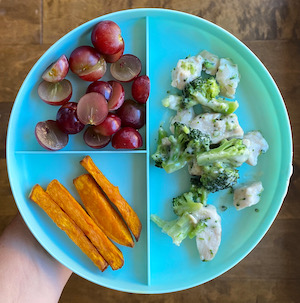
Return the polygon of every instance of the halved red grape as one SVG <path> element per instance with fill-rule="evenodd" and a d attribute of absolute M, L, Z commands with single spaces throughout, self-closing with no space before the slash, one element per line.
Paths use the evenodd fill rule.
<path fill-rule="evenodd" d="M 109 63 L 113 63 L 120 59 L 123 54 L 125 46 L 124 40 L 123 39 L 123 44 L 121 48 L 118 52 L 114 54 L 108 55 L 103 54 L 105 61 Z"/>
<path fill-rule="evenodd" d="M 132 95 L 135 100 L 140 103 L 146 103 L 148 99 L 150 91 L 150 80 L 148 76 L 147 75 L 143 75 L 138 77 L 133 81 L 132 88 Z"/>
<path fill-rule="evenodd" d="M 110 98 L 108 101 L 108 107 L 110 111 L 112 111 L 116 110 L 121 107 L 124 101 L 125 97 L 125 92 L 123 87 L 119 82 L 112 80 L 107 82 L 112 86 L 112 93 Z"/>
<path fill-rule="evenodd" d="M 63 79 L 62 81 L 54 83 L 48 82 L 44 80 L 39 84 L 38 89 L 38 94 L 41 99 L 48 104 L 58 106 L 62 105 L 69 101 L 72 95 L 72 85 L 70 81 L 66 79 Z"/>
<path fill-rule="evenodd" d="M 112 140 L 112 146 L 116 149 L 135 149 L 140 147 L 144 144 L 143 143 L 142 137 L 138 131 L 133 128 L 129 127 L 125 127 L 120 129 L 117 133 L 113 135 Z"/>
<path fill-rule="evenodd" d="M 89 46 L 80 46 L 74 50 L 71 54 L 69 59 L 70 69 L 82 79 L 86 81 L 95 81 L 101 78 L 105 74 L 106 70 L 106 63 L 102 55 L 97 52 L 93 47 Z"/>
<path fill-rule="evenodd" d="M 77 114 L 77 103 L 73 102 L 68 102 L 59 109 L 56 116 L 56 120 L 58 125 L 61 130 L 67 134 L 74 134 L 78 133 L 84 128 L 84 124 L 79 121 Z"/>
<path fill-rule="evenodd" d="M 123 43 L 123 39 L 122 39 L 120 27 L 114 22 L 109 20 L 104 20 L 106 21 L 102 21 L 95 25 L 92 32 L 91 39 L 94 46 L 101 54 L 107 54 L 109 55 L 117 53 L 121 48 Z"/>
<path fill-rule="evenodd" d="M 110 136 L 115 133 L 120 129 L 121 125 L 121 119 L 117 116 L 115 114 L 109 113 L 105 120 L 94 128 L 95 132 L 99 133 L 105 136 Z"/>
<path fill-rule="evenodd" d="M 106 100 L 103 95 L 95 92 L 91 92 L 84 95 L 79 101 L 77 107 L 77 115 L 79 119 L 82 123 L 86 125 L 89 124 L 93 125 L 97 125 L 103 122 L 107 116 L 108 112 L 108 105 Z"/>
<path fill-rule="evenodd" d="M 143 105 L 136 102 L 132 100 L 125 100 L 125 101 L 121 107 L 117 110 L 117 115 L 121 118 L 122 124 L 122 126 L 129 126 L 134 128 L 137 129 L 141 128 L 145 123 L 145 109 Z"/>
<path fill-rule="evenodd" d="M 68 135 L 65 133 L 61 131 L 56 122 L 57 121 L 51 120 L 46 120 L 48 121 L 38 122 L 35 128 L 35 135 L 39 144 L 44 148 L 48 150 L 52 150 L 54 151 L 59 150 L 63 148 L 67 145 L 68 141 Z"/>
<path fill-rule="evenodd" d="M 96 81 L 92 83 L 88 86 L 86 93 L 95 92 L 102 94 L 105 98 L 107 101 L 111 97 L 112 91 L 112 87 L 108 82 L 102 81 Z"/>
<path fill-rule="evenodd" d="M 142 68 L 141 61 L 136 56 L 129 54 L 125 54 L 117 61 L 111 64 L 110 69 L 111 75 L 117 80 L 123 82 L 128 82 L 132 80 L 137 77 L 140 73 Z"/>
<path fill-rule="evenodd" d="M 58 60 L 50 65 L 43 74 L 42 76 L 43 80 L 50 82 L 58 82 L 64 79 L 66 76 L 69 70 L 69 64 L 68 60 L 65 55 L 62 55 Z"/>
<path fill-rule="evenodd" d="M 84 136 L 83 136 L 85 143 L 89 146 L 93 148 L 99 149 L 104 147 L 108 145 L 111 139 L 111 137 L 109 136 L 105 136 L 95 131 L 95 126 L 89 126 L 84 133 Z"/>

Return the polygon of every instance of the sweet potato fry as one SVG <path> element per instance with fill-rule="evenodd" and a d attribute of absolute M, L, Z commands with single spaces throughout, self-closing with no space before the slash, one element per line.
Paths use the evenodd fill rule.
<path fill-rule="evenodd" d="M 108 264 L 78 226 L 75 223 L 52 199 L 49 194 L 45 192 L 41 186 L 37 184 L 33 188 L 29 196 L 30 199 L 41 207 L 47 214 L 56 224 L 59 228 L 66 232 L 66 233 L 75 244 L 86 254 L 101 271 L 105 270 Z"/>
<path fill-rule="evenodd" d="M 80 163 L 93 177 L 98 184 L 110 200 L 117 208 L 137 241 L 138 241 L 141 232 L 142 226 L 140 220 L 135 212 L 132 208 L 122 196 L 119 191 L 119 188 L 110 183 L 110 181 L 108 180 L 94 163 L 90 156 L 86 156 Z"/>
<path fill-rule="evenodd" d="M 78 202 L 74 198 L 64 186 L 57 180 L 52 180 L 49 184 L 46 191 L 51 197 L 62 209 L 76 224 L 84 233 L 89 239 L 96 248 L 111 267 L 114 270 L 118 269 L 122 267 L 124 263 L 123 255 L 121 251 L 110 240 L 104 233 L 95 223 Z"/>
<path fill-rule="evenodd" d="M 106 198 L 97 184 L 91 175 L 87 174 L 80 176 L 73 180 L 73 182 L 76 188 L 87 211 L 94 221 L 103 231 L 109 238 L 118 243 L 126 246 L 133 247 L 134 243 L 133 239 L 125 223 L 121 217 Z"/>

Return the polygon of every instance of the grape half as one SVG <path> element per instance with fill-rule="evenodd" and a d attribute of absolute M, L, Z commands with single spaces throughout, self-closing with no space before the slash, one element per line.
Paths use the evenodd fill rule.
<path fill-rule="evenodd" d="M 47 81 L 48 82 L 58 82 L 64 79 L 66 76 L 69 70 L 69 64 L 68 60 L 65 55 L 62 55 L 56 62 L 51 64 L 51 66 L 46 69 L 42 76 L 43 80 Z"/>
<path fill-rule="evenodd" d="M 41 99 L 46 103 L 52 105 L 59 106 L 64 104 L 69 101 L 72 95 L 72 86 L 70 81 L 66 79 L 63 80 L 59 82 L 53 83 L 45 81 L 45 80 L 40 83 L 38 87 L 38 94 Z"/>
<path fill-rule="evenodd" d="M 105 61 L 109 63 L 113 63 L 120 59 L 123 54 L 125 46 L 124 40 L 121 48 L 118 52 L 114 54 L 108 55 L 103 54 Z"/>
<path fill-rule="evenodd" d="M 104 20 L 106 21 L 102 21 L 95 25 L 92 32 L 91 39 L 94 46 L 101 54 L 104 54 L 111 55 L 116 53 L 119 52 L 122 47 L 123 41 L 120 28 L 115 22 L 108 20 Z"/>
<path fill-rule="evenodd" d="M 140 147 L 144 144 L 143 143 L 142 137 L 138 131 L 133 128 L 129 127 L 124 127 L 119 130 L 114 136 L 113 134 L 112 142 L 112 146 L 116 149 L 135 149 Z"/>
<path fill-rule="evenodd" d="M 93 47 L 89 46 L 80 46 L 74 50 L 71 54 L 69 59 L 70 69 L 82 79 L 86 81 L 95 81 L 101 78 L 105 74 L 106 70 L 106 63 L 102 55 L 97 52 Z"/>
<path fill-rule="evenodd" d="M 102 81 L 96 81 L 92 83 L 88 86 L 86 93 L 95 92 L 102 94 L 104 96 L 106 100 L 109 100 L 112 94 L 112 87 L 108 82 Z"/>
<path fill-rule="evenodd" d="M 60 130 L 55 120 L 46 120 L 48 121 L 38 122 L 35 128 L 35 135 L 39 144 L 44 148 L 48 150 L 56 151 L 61 149 L 65 147 L 67 145 L 68 141 L 68 135 Z"/>
<path fill-rule="evenodd" d="M 77 107 L 77 115 L 79 119 L 82 123 L 86 125 L 89 124 L 93 125 L 97 125 L 103 122 L 107 116 L 108 112 L 108 105 L 106 100 L 104 96 L 101 94 L 95 92 L 91 92 L 84 95 L 79 101 Z"/>
<path fill-rule="evenodd" d="M 111 64 L 110 69 L 111 75 L 117 80 L 123 82 L 128 82 L 132 80 L 138 76 L 140 74 L 142 66 L 141 61 L 135 56 L 131 54 L 125 54 L 117 61 Z"/>
<path fill-rule="evenodd" d="M 108 107 L 110 111 L 112 111 L 116 110 L 121 107 L 124 102 L 125 96 L 125 92 L 123 86 L 119 82 L 112 80 L 108 82 L 111 85 L 112 89 L 112 93 L 108 101 Z"/>
<path fill-rule="evenodd" d="M 95 132 L 99 133 L 105 136 L 110 136 L 115 133 L 120 129 L 121 125 L 121 119 L 117 116 L 111 113 L 109 113 L 105 120 L 94 128 Z"/>
<path fill-rule="evenodd" d="M 69 102 L 65 104 L 58 110 L 56 118 L 57 123 L 61 130 L 67 134 L 74 134 L 78 133 L 84 128 L 84 124 L 79 121 L 77 114 L 77 103 L 73 102 Z"/>
<path fill-rule="evenodd" d="M 117 110 L 117 115 L 121 118 L 122 124 L 122 126 L 129 126 L 138 129 L 145 125 L 145 110 L 144 105 L 138 103 L 133 100 L 125 100 L 125 101 L 121 107 Z"/>
<path fill-rule="evenodd" d="M 83 139 L 87 145 L 93 148 L 98 149 L 102 148 L 108 145 L 111 139 L 111 137 L 109 136 L 105 136 L 95 131 L 95 126 L 89 126 L 84 133 Z"/>
<path fill-rule="evenodd" d="M 134 79 L 132 86 L 132 95 L 135 100 L 140 103 L 146 103 L 148 99 L 150 91 L 150 80 L 148 76 L 147 75 L 143 75 Z"/>

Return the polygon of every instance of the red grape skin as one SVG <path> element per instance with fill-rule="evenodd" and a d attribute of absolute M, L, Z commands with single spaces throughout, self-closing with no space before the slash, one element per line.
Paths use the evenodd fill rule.
<path fill-rule="evenodd" d="M 38 122 L 35 128 L 35 135 L 38 142 L 45 149 L 54 151 L 59 150 L 63 148 L 67 145 L 69 139 L 68 135 L 61 131 L 56 122 L 57 121 L 51 120 L 46 120 L 48 121 Z"/>
<path fill-rule="evenodd" d="M 150 91 L 150 80 L 148 76 L 146 75 L 145 75 L 137 77 L 133 82 L 132 87 L 132 95 L 135 100 L 140 103 L 146 103 L 148 99 Z"/>
<path fill-rule="evenodd" d="M 112 86 L 112 94 L 109 100 L 108 101 L 108 107 L 110 111 L 112 111 L 116 110 L 121 107 L 124 102 L 125 96 L 125 92 L 123 86 L 119 82 L 112 80 L 107 82 Z"/>
<path fill-rule="evenodd" d="M 119 26 L 114 22 L 109 20 L 104 20 L 106 21 L 102 21 L 95 25 L 93 29 L 91 37 L 92 43 L 97 50 L 102 54 L 111 55 L 116 53 L 119 52 L 122 47 L 123 41 L 121 34 L 121 30 Z"/>
<path fill-rule="evenodd" d="M 105 120 L 100 124 L 96 126 L 95 127 L 94 129 L 96 133 L 99 133 L 105 136 L 110 136 L 117 132 L 120 129 L 121 125 L 121 119 L 117 116 L 115 114 L 109 113 Z"/>
<path fill-rule="evenodd" d="M 99 149 L 104 147 L 108 145 L 111 140 L 111 137 L 109 136 L 105 136 L 95 131 L 95 126 L 89 126 L 84 133 L 84 135 L 83 137 L 86 144 L 92 148 Z"/>
<path fill-rule="evenodd" d="M 101 78 L 105 74 L 106 70 L 106 63 L 102 55 L 97 52 L 93 47 L 89 46 L 81 46 L 72 51 L 70 56 L 69 61 L 70 68 L 72 72 L 76 74 L 82 79 L 86 81 L 95 81 Z"/>
<path fill-rule="evenodd" d="M 38 94 L 41 99 L 46 103 L 50 105 L 56 106 L 60 106 L 64 104 L 69 101 L 72 95 L 72 85 L 70 81 L 66 79 L 62 79 L 64 80 L 54 83 L 48 82 L 44 80 L 39 84 L 38 89 Z"/>
<path fill-rule="evenodd" d="M 93 125 L 97 125 L 103 122 L 107 116 L 108 112 L 108 105 L 106 100 L 103 95 L 95 92 L 91 92 L 84 95 L 79 101 L 77 107 L 77 114 L 79 119 L 82 123 L 86 125 L 89 124 Z"/>
<path fill-rule="evenodd" d="M 123 40 L 123 44 L 121 48 L 118 52 L 114 54 L 108 55 L 103 54 L 105 61 L 109 63 L 113 63 L 120 59 L 124 52 L 125 46 L 124 40 L 122 39 Z"/>
<path fill-rule="evenodd" d="M 63 80 L 66 76 L 69 70 L 69 63 L 67 57 L 64 55 L 62 55 L 58 60 L 50 65 L 43 74 L 42 76 L 43 80 L 47 81 L 48 82 L 57 82 Z"/>
<path fill-rule="evenodd" d="M 59 109 L 57 113 L 56 120 L 59 127 L 64 133 L 69 134 L 75 134 L 80 132 L 84 128 L 84 124 L 79 121 L 77 114 L 77 103 L 73 102 L 68 102 Z"/>
<path fill-rule="evenodd" d="M 111 75 L 117 80 L 123 82 L 129 82 L 136 78 L 140 74 L 142 66 L 141 62 L 139 58 L 131 54 L 125 54 L 117 61 L 111 64 L 110 69 Z"/>
<path fill-rule="evenodd" d="M 125 100 L 125 101 L 121 107 L 117 110 L 117 115 L 121 118 L 122 124 L 122 126 L 129 126 L 133 128 L 138 129 L 144 126 L 145 122 L 145 112 L 144 105 L 138 103 L 133 100 Z"/>
<path fill-rule="evenodd" d="M 116 149 L 135 149 L 140 147 L 143 145 L 143 141 L 142 137 L 138 131 L 133 128 L 129 127 L 125 127 L 120 129 L 117 133 L 113 135 L 112 140 L 112 146 Z"/>
<path fill-rule="evenodd" d="M 96 92 L 101 94 L 106 98 L 104 99 L 109 100 L 112 94 L 112 87 L 108 82 L 102 81 L 96 81 L 92 83 L 88 86 L 86 93 L 92 92 Z"/>

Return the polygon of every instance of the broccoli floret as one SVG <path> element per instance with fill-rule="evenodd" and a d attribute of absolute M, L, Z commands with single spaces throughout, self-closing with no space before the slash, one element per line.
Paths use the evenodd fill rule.
<path fill-rule="evenodd" d="M 194 155 L 200 152 L 207 151 L 209 150 L 211 141 L 209 135 L 203 133 L 199 130 L 197 129 L 193 129 L 189 128 L 189 132 L 188 136 L 189 138 L 189 142 L 185 150 L 186 154 L 190 155 Z"/>
<path fill-rule="evenodd" d="M 214 98 L 206 102 L 202 102 L 201 104 L 211 109 L 212 111 L 220 113 L 226 115 L 228 115 L 232 113 L 239 107 L 239 103 L 236 101 L 228 101 L 223 98 Z"/>
<path fill-rule="evenodd" d="M 206 227 L 206 224 L 202 221 L 200 221 L 195 225 L 188 212 L 184 212 L 182 216 L 180 216 L 176 219 L 171 221 L 167 221 L 162 219 L 156 215 L 152 214 L 150 219 L 159 226 L 162 230 L 164 232 L 171 237 L 175 245 L 179 246 L 183 240 L 187 237 L 192 238 L 194 237 Z"/>
<path fill-rule="evenodd" d="M 215 79 L 216 78 L 211 77 L 207 79 L 205 79 L 200 76 L 195 79 L 187 84 L 184 89 L 183 92 L 182 108 L 188 108 L 195 105 L 201 103 L 199 104 L 207 102 L 213 98 L 214 98 L 220 93 L 220 89 Z"/>
<path fill-rule="evenodd" d="M 241 165 L 248 159 L 249 155 L 249 151 L 247 147 L 243 143 L 242 139 L 234 138 L 230 140 L 225 139 L 221 141 L 219 146 L 208 151 L 202 153 L 198 153 L 196 158 L 198 166 L 204 166 L 218 162 L 228 163 L 234 167 L 237 167 Z"/>
<path fill-rule="evenodd" d="M 171 221 L 167 221 L 160 218 L 156 215 L 152 214 L 151 216 L 151 220 L 155 223 L 161 228 L 162 228 L 162 231 L 169 235 L 173 240 L 173 243 L 178 246 L 179 246 L 184 239 L 191 233 L 194 228 L 194 226 L 190 217 L 188 213 L 184 213 L 184 214 L 176 219 Z"/>
<path fill-rule="evenodd" d="M 156 215 L 151 215 L 151 220 L 155 223 L 162 228 L 162 231 L 169 235 L 173 239 L 173 243 L 179 246 L 182 241 L 187 237 L 192 238 L 194 237 L 206 227 L 206 224 L 202 221 L 195 223 L 193 216 L 194 212 L 196 215 L 202 207 L 206 204 L 208 195 L 208 191 L 202 187 L 200 183 L 192 184 L 189 192 L 183 194 L 173 199 L 173 211 L 178 217 L 177 219 L 170 221 L 166 221 L 160 218 Z"/>
<path fill-rule="evenodd" d="M 188 235 L 190 239 L 194 238 L 197 234 L 201 233 L 207 226 L 201 219 L 197 224 L 192 230 L 193 231 L 190 231 Z"/>
<path fill-rule="evenodd" d="M 214 77 L 212 77 L 205 79 L 200 76 L 195 79 L 187 84 L 184 89 L 183 92 L 183 96 L 187 98 L 193 96 L 193 97 L 199 93 L 203 96 L 203 98 L 210 100 L 215 97 L 220 93 L 220 89 L 219 86 Z"/>
<path fill-rule="evenodd" d="M 202 187 L 198 187 L 194 185 L 192 185 L 190 191 L 183 194 L 175 198 L 173 198 L 173 210 L 176 215 L 181 216 L 186 212 L 191 213 L 199 210 L 202 206 L 206 204 L 208 192 Z"/>
<path fill-rule="evenodd" d="M 215 112 L 218 112 L 224 114 L 231 114 L 237 109 L 239 105 L 237 101 L 231 102 L 228 101 L 223 98 L 216 98 L 220 92 L 220 88 L 216 81 L 213 77 L 206 79 L 201 78 L 203 77 L 199 77 L 187 84 L 183 91 L 183 97 L 181 101 L 181 108 L 189 108 L 197 104 L 200 104 L 205 107 L 210 109 Z"/>
<path fill-rule="evenodd" d="M 164 130 L 162 126 L 160 126 L 158 132 L 158 137 L 157 148 L 156 152 L 152 155 L 152 158 L 155 162 L 155 166 L 162 168 L 162 165 L 167 158 L 168 158 L 169 154 L 168 135 L 166 131 Z"/>
<path fill-rule="evenodd" d="M 203 187 L 210 192 L 214 192 L 228 188 L 232 187 L 236 184 L 239 177 L 239 171 L 228 163 L 216 162 L 215 163 L 201 167 L 202 173 L 199 180 Z"/>
<path fill-rule="evenodd" d="M 198 130 L 193 130 L 184 124 L 175 121 L 174 126 L 174 134 L 167 137 L 165 132 L 160 129 L 159 132 L 158 144 L 156 152 L 152 155 L 152 159 L 155 161 L 155 165 L 159 167 L 164 168 L 167 173 L 171 173 L 180 169 L 184 167 L 194 156 L 200 152 L 207 151 L 210 145 L 210 137 L 202 133 Z"/>

